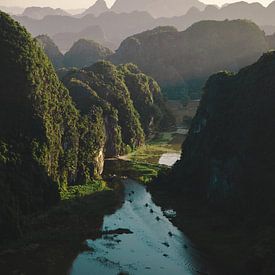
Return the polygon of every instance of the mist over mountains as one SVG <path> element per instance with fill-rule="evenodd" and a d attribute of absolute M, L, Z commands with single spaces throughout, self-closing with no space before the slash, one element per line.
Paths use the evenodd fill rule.
<path fill-rule="evenodd" d="M 267 35 L 272 35 L 275 31 L 275 2 L 272 2 L 269 6 L 265 7 L 258 3 L 237 2 L 232 4 L 225 5 L 221 8 L 211 5 L 205 5 L 198 1 L 181 1 L 179 5 L 179 0 L 167 1 L 168 0 L 128 2 L 123 0 L 119 0 L 109 9 L 104 0 L 98 0 L 96 3 L 82 13 L 74 15 L 69 14 L 68 12 L 60 9 L 29 7 L 20 15 L 13 16 L 14 19 L 22 24 L 33 36 L 37 36 L 41 34 L 46 34 L 51 37 L 62 52 L 66 52 L 78 39 L 91 39 L 113 50 L 117 49 L 122 41 L 129 36 L 160 26 L 175 26 L 180 32 L 197 22 L 204 20 L 224 20 L 245 19 L 250 20 L 259 25 L 261 29 L 265 31 Z"/>
<path fill-rule="evenodd" d="M 275 274 L 275 168 L 275 16 L 275 1 L 266 8 L 258 3 L 239 2 L 218 7 L 193 0 L 117 0 L 110 9 L 104 0 L 99 0 L 86 10 L 67 11 L 50 7 L 6 8 L 12 16 L 0 10 L 0 58 L 1 62 L 0 93 L 0 239 L 0 269 L 3 274 L 62 274 L 81 275 L 91 271 L 97 274 L 186 274 L 260 275 Z M 182 265 L 183 272 L 174 272 L 174 267 Z M 107 272 L 97 272 L 97 264 L 104 268 Z M 106 224 L 106 216 L 115 218 Z M 133 260 L 124 256 L 128 253 L 134 256 Z"/>

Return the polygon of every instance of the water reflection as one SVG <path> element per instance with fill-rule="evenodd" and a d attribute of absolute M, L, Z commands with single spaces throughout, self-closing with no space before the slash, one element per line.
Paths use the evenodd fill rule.
<path fill-rule="evenodd" d="M 185 235 L 175 227 L 163 213 L 160 208 L 153 203 L 150 194 L 146 191 L 145 187 L 132 180 L 125 180 L 125 202 L 122 207 L 115 214 L 105 217 L 103 227 L 103 231 L 110 231 L 120 229 L 129 229 L 113 234 L 105 234 L 101 238 L 94 241 L 90 240 L 87 241 L 91 251 L 85 252 L 79 255 L 73 263 L 70 273 L 72 275 L 112 275 L 117 274 L 122 271 L 132 274 L 156 275 L 179 274 L 207 274 L 207 264 Z"/>
<path fill-rule="evenodd" d="M 164 154 L 163 154 L 159 160 L 159 164 L 163 165 L 172 166 L 173 166 L 173 163 L 174 165 L 176 161 L 180 160 L 181 154 L 179 153 L 166 153 Z"/>

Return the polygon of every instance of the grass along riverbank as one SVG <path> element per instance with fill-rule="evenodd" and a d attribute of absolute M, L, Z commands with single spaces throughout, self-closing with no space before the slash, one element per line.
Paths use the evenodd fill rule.
<path fill-rule="evenodd" d="M 187 134 L 188 129 L 179 128 L 175 130 L 170 132 L 165 132 L 157 133 L 152 139 L 148 140 L 146 145 L 140 147 L 136 150 L 127 155 L 120 157 L 120 159 L 125 160 L 144 163 L 153 164 L 158 164 L 160 158 L 163 154 L 170 153 L 180 153 L 182 144 Z"/>
<path fill-rule="evenodd" d="M 21 239 L 12 243 L 8 243 L 0 247 L 0 266 L 1 274 L 66 274 L 72 262 L 79 252 L 86 249 L 85 242 L 86 239 L 94 239 L 100 235 L 101 228 L 103 221 L 104 215 L 110 214 L 120 207 L 123 201 L 123 187 L 119 182 L 113 181 L 109 184 L 98 181 L 94 187 L 92 183 L 86 185 L 70 187 L 62 196 L 62 200 L 59 204 L 48 211 L 34 217 L 30 217 L 27 222 L 27 227 Z"/>

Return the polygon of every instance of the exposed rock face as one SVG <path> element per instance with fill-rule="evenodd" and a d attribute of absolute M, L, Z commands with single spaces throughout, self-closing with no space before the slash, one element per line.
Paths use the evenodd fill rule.
<path fill-rule="evenodd" d="M 70 14 L 63 10 L 58 8 L 56 9 L 55 9 L 48 7 L 29 7 L 25 9 L 22 15 L 25 16 L 35 19 L 37 19 L 39 20 L 44 18 L 45 16 L 52 15 L 70 16 Z"/>
<path fill-rule="evenodd" d="M 221 205 L 228 208 L 235 213 L 269 213 L 273 212 L 274 192 L 275 188 L 274 184 L 275 144 L 275 119 L 274 112 L 275 92 L 275 52 L 269 52 L 261 57 L 257 63 L 243 69 L 237 74 L 221 72 L 209 78 L 206 84 L 202 100 L 196 116 L 193 121 L 189 134 L 183 145 L 183 154 L 181 159 L 174 168 L 172 175 L 180 188 L 190 190 L 199 197 L 206 199 L 211 203 Z"/>
<path fill-rule="evenodd" d="M 55 68 L 62 68 L 63 66 L 63 61 L 64 57 L 63 55 L 58 48 L 54 43 L 52 39 L 46 35 L 41 35 L 35 38 L 40 42 L 40 43 L 46 54 L 49 58 L 53 64 Z"/>
<path fill-rule="evenodd" d="M 123 41 L 117 52 L 109 58 L 116 64 L 132 62 L 138 65 L 142 71 L 154 77 L 162 86 L 185 85 L 187 89 L 194 81 L 200 89 L 204 80 L 210 75 L 220 70 L 226 69 L 236 71 L 242 67 L 255 61 L 268 47 L 264 33 L 254 23 L 244 20 L 226 21 L 221 22 L 215 21 L 203 21 L 193 25 L 185 31 L 179 33 L 174 27 L 161 27 L 132 36 Z"/>
<path fill-rule="evenodd" d="M 103 0 L 97 0 L 94 5 L 89 8 L 82 13 L 82 16 L 84 16 L 88 14 L 92 14 L 96 16 L 97 16 L 105 12 L 109 11 L 109 8 L 107 6 L 105 1 Z"/>
<path fill-rule="evenodd" d="M 145 11 L 149 12 L 152 16 L 156 17 L 170 17 L 184 15 L 191 7 L 195 7 L 202 10 L 205 6 L 205 4 L 197 0 L 143 0 L 139 1 L 131 0 L 117 0 L 112 7 L 111 10 L 117 12 L 117 13 L 137 11 Z"/>
<path fill-rule="evenodd" d="M 64 65 L 67 67 L 75 67 L 80 68 L 89 66 L 100 60 L 103 60 L 113 53 L 110 49 L 104 47 L 98 43 L 91 40 L 80 39 L 80 40 L 75 43 L 74 44 L 70 50 L 65 54 L 64 59 Z"/>

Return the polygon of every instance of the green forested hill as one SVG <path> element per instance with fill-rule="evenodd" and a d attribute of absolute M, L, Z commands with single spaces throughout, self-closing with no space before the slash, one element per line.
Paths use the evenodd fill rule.
<path fill-rule="evenodd" d="M 38 40 L 47 56 L 48 56 L 50 60 L 53 64 L 56 69 L 61 68 L 64 66 L 63 61 L 64 61 L 64 57 L 63 55 L 50 37 L 46 35 L 40 35 L 35 38 Z"/>
<path fill-rule="evenodd" d="M 269 48 L 264 33 L 257 25 L 250 21 L 246 20 L 230 20 L 221 21 L 208 20 L 195 23 L 184 31 L 179 32 L 173 27 L 160 27 L 131 36 L 124 40 L 118 49 L 109 59 L 116 64 L 127 63 L 131 62 L 137 64 L 140 69 L 145 73 L 151 75 L 166 91 L 169 97 L 178 99 L 185 95 L 198 98 L 205 81 L 210 75 L 221 70 L 228 70 L 237 71 L 244 66 L 249 65 L 254 62 Z"/>
<path fill-rule="evenodd" d="M 151 78 L 142 73 L 135 65 L 129 64 L 117 67 L 109 62 L 103 61 L 94 64 L 90 67 L 80 70 L 70 70 L 63 78 L 64 83 L 69 89 L 75 101 L 77 99 L 75 90 L 72 90 L 72 81 L 74 84 L 74 89 L 76 84 L 81 85 L 82 92 L 85 86 L 88 94 L 93 94 L 94 102 L 97 106 L 104 106 L 104 113 L 110 114 L 110 110 L 116 114 L 118 127 L 121 131 L 122 146 L 120 151 L 115 150 L 107 141 L 106 145 L 110 147 L 112 152 L 117 152 L 121 153 L 125 152 L 126 148 L 134 148 L 144 143 L 144 137 L 163 127 L 168 127 L 173 125 L 173 119 L 165 107 L 161 92 L 157 83 Z M 81 104 L 78 103 L 78 109 L 87 108 L 87 101 L 83 100 Z M 112 135 L 107 135 L 108 141 L 112 142 Z M 116 130 L 117 136 L 120 136 L 120 131 Z M 109 129 L 107 125 L 104 128 Z"/>
<path fill-rule="evenodd" d="M 64 81 L 69 90 L 60 82 L 51 63 L 37 40 L 32 38 L 26 30 L 4 13 L 0 13 L 0 57 L 1 63 L 0 96 L 1 105 L 0 115 L 0 234 L 5 241 L 5 236 L 21 235 L 25 216 L 46 208 L 58 201 L 60 192 L 70 185 L 90 183 L 102 173 L 105 156 L 116 156 L 144 144 L 145 136 L 158 128 L 161 121 L 169 121 L 168 113 L 165 108 L 159 87 L 155 81 L 142 73 L 133 65 L 117 67 L 108 62 L 99 62 L 83 70 L 73 69 L 66 74 Z"/>
<path fill-rule="evenodd" d="M 0 13 L 0 54 L 1 64 L 0 95 L 2 107 L 0 109 L 0 183 L 1 188 L 0 199 L 0 223 L 1 233 L 20 234 L 23 216 L 48 206 L 58 200 L 59 196 L 58 189 L 66 188 L 67 184 L 84 183 L 92 177 L 96 177 L 102 168 L 103 162 L 101 158 L 103 148 L 102 119 L 100 113 L 95 109 L 91 125 L 85 116 L 80 115 L 73 103 L 68 91 L 59 80 L 55 73 L 51 63 L 36 40 L 32 38 L 21 26 L 4 13 Z M 79 153 L 85 151 L 89 152 L 89 158 L 83 156 Z"/>
<path fill-rule="evenodd" d="M 65 67 L 75 67 L 80 68 L 90 66 L 97 61 L 107 59 L 105 58 L 113 53 L 110 49 L 109 49 L 92 40 L 81 39 L 77 41 L 76 41 L 70 49 L 64 56 L 64 63 Z"/>
<path fill-rule="evenodd" d="M 159 188 L 163 186 L 165 194 L 172 191 L 173 196 L 177 202 L 175 207 L 181 217 L 183 226 L 193 234 L 194 239 L 200 242 L 220 260 L 233 269 L 230 274 L 273 274 L 275 269 L 274 263 L 275 249 L 274 229 L 275 175 L 275 111 L 274 107 L 275 99 L 275 51 L 265 54 L 254 64 L 243 69 L 237 74 L 225 72 L 221 72 L 210 77 L 207 81 L 199 108 L 191 126 L 188 136 L 183 145 L 183 151 L 181 159 L 167 176 L 161 177 L 157 183 L 163 182 L 165 184 L 154 186 Z M 190 219 L 185 219 L 186 207 L 195 213 Z"/>

